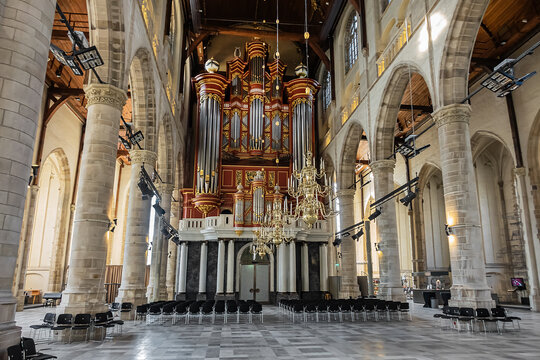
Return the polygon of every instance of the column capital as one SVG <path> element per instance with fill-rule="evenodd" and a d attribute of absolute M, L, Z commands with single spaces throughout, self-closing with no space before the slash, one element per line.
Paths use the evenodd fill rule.
<path fill-rule="evenodd" d="M 145 163 L 151 165 L 151 166 L 155 166 L 157 159 L 157 155 L 155 152 L 148 150 L 139 150 L 133 149 L 129 151 L 129 153 L 132 165 Z"/>
<path fill-rule="evenodd" d="M 514 176 L 519 177 L 524 177 L 526 175 L 527 171 L 528 170 L 524 167 L 518 167 L 513 169 Z"/>
<path fill-rule="evenodd" d="M 110 105 L 116 108 L 121 111 L 127 100 L 127 95 L 125 91 L 112 85 L 108 84 L 102 84 L 92 83 L 84 86 L 85 96 L 87 100 L 87 108 L 92 105 L 97 104 L 101 104 Z"/>
<path fill-rule="evenodd" d="M 444 106 L 435 111 L 432 116 L 438 128 L 439 127 L 450 123 L 459 122 L 464 122 L 469 123 L 471 113 L 471 109 L 470 105 L 466 104 L 453 104 Z"/>
<path fill-rule="evenodd" d="M 386 171 L 388 172 L 389 171 L 393 172 L 393 171 L 395 167 L 395 160 L 393 159 L 385 159 L 381 160 L 377 160 L 370 162 L 369 166 L 370 166 L 372 173 L 375 175 L 380 172 Z"/>
<path fill-rule="evenodd" d="M 336 197 L 339 198 L 354 197 L 356 190 L 354 189 L 340 189 L 336 191 Z"/>
<path fill-rule="evenodd" d="M 174 184 L 164 183 L 160 183 L 160 184 L 156 186 L 158 190 L 159 191 L 165 194 L 170 194 L 171 196 L 174 189 Z"/>

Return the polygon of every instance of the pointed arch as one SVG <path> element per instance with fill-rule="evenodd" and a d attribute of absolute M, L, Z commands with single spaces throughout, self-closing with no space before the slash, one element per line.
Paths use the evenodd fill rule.
<path fill-rule="evenodd" d="M 354 186 L 355 181 L 355 172 L 357 155 L 359 143 L 360 142 L 363 130 L 361 125 L 359 123 L 353 122 L 346 131 L 345 140 L 340 154 L 340 162 L 338 170 L 338 178 L 339 188 L 344 189 Z"/>
<path fill-rule="evenodd" d="M 488 0 L 460 0 L 453 15 L 445 42 L 443 55 L 441 59 L 439 89 L 439 107 L 452 104 L 459 103 L 468 95 L 468 79 L 470 63 L 471 58 L 478 31 L 484 14 L 490 1 Z"/>
<path fill-rule="evenodd" d="M 136 52 L 132 60 L 130 67 L 130 81 L 132 97 L 133 124 L 136 131 L 141 130 L 144 136 L 141 146 L 146 150 L 157 152 L 156 135 L 156 110 L 155 87 L 152 67 L 150 61 L 151 56 L 148 50 L 144 48 L 140 48 Z"/>
<path fill-rule="evenodd" d="M 125 39 L 123 1 L 119 0 L 87 0 L 88 8 L 88 15 L 90 27 L 90 42 L 97 47 L 103 60 L 105 65 L 96 69 L 102 80 L 121 89 L 126 89 L 125 68 Z M 94 76 L 90 74 L 92 83 L 97 81 Z"/>
<path fill-rule="evenodd" d="M 375 138 L 372 147 L 373 160 L 381 160 L 389 158 L 394 152 L 394 141 L 396 124 L 403 96 L 409 82 L 409 77 L 416 73 L 420 75 L 427 87 L 431 98 L 433 98 L 432 91 L 429 87 L 428 82 L 425 81 L 426 77 L 423 72 L 415 64 L 405 63 L 397 66 L 393 69 L 383 92 L 383 97 L 379 109 L 375 124 Z"/>

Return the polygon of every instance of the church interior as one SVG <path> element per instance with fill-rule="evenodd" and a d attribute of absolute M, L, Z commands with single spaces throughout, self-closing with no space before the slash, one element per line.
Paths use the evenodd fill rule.
<path fill-rule="evenodd" d="M 540 351 L 540 75 L 540 2 L 531 0 L 0 0 L 0 359 L 282 359 L 305 358 L 344 359 L 534 359 Z"/>

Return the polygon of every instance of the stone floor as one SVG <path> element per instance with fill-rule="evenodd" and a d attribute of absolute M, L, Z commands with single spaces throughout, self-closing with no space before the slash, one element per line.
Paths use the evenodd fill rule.
<path fill-rule="evenodd" d="M 438 321 L 432 318 L 435 310 L 422 308 L 419 304 L 412 307 L 413 321 L 350 322 L 346 320 L 342 323 L 293 323 L 272 306 L 264 306 L 265 315 L 263 325 L 255 318 L 253 324 L 247 324 L 245 319 L 239 324 L 234 323 L 212 325 L 208 318 L 203 325 L 149 325 L 130 322 L 124 326 L 123 335 L 104 342 L 37 344 L 38 350 L 55 355 L 60 359 L 92 360 L 99 359 L 145 359 L 303 359 L 456 359 L 538 359 L 540 355 L 540 314 L 527 311 L 513 310 L 512 315 L 523 317 L 520 332 L 507 332 L 501 335 L 494 333 L 458 333 L 453 330 L 440 330 Z M 39 308 L 17 313 L 16 320 L 23 329 L 23 336 L 29 336 L 29 325 L 39 323 L 47 309 Z"/>

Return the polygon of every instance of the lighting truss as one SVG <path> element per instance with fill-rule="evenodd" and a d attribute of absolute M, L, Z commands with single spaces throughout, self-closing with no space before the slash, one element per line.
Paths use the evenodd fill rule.
<path fill-rule="evenodd" d="M 69 55 L 61 49 L 51 43 L 50 45 L 50 49 L 53 54 L 55 57 L 60 63 L 69 67 L 75 75 L 79 76 L 83 76 L 84 74 L 82 70 L 76 61 L 74 56 Z"/>
<path fill-rule="evenodd" d="M 90 70 L 100 66 L 104 65 L 103 59 L 101 57 L 95 45 L 90 47 L 84 48 L 74 52 L 74 55 L 82 66 L 84 70 Z"/>
<path fill-rule="evenodd" d="M 498 97 L 504 97 L 521 86 L 529 78 L 536 74 L 536 71 L 531 72 L 521 77 L 516 79 L 514 72 L 514 66 L 525 57 L 534 53 L 535 49 L 540 46 L 540 41 L 538 41 L 516 58 L 514 59 L 510 58 L 503 61 L 496 66 L 493 71 L 481 84 L 482 86 L 467 96 L 461 103 L 466 103 L 471 98 L 484 88 L 496 93 Z"/>
<path fill-rule="evenodd" d="M 143 163 L 140 172 L 140 177 L 138 181 L 138 186 L 142 194 L 143 200 L 146 200 L 155 195 L 157 199 L 156 203 L 157 205 L 161 201 L 161 197 L 146 170 Z"/>

